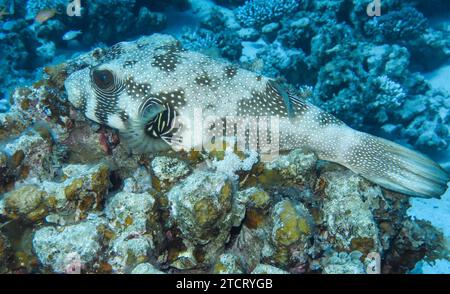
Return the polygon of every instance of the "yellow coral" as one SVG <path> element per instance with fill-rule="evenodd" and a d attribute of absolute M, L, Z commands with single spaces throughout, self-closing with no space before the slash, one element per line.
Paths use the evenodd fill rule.
<path fill-rule="evenodd" d="M 99 169 L 100 170 L 96 173 L 92 175 L 92 190 L 97 193 L 97 196 L 105 194 L 107 191 L 108 184 L 109 180 L 109 170 L 107 166 L 106 165 L 102 165 Z"/>
<path fill-rule="evenodd" d="M 267 192 L 263 191 L 258 191 L 250 195 L 250 200 L 255 207 L 256 208 L 264 208 L 269 204 L 270 198 L 269 194 Z"/>
<path fill-rule="evenodd" d="M 230 197 L 232 194 L 232 187 L 230 182 L 226 182 L 224 186 L 221 189 L 219 197 L 219 201 L 222 203 L 226 203 L 230 198 Z"/>
<path fill-rule="evenodd" d="M 280 211 L 279 216 L 280 226 L 276 229 L 275 236 L 275 240 L 279 243 L 285 246 L 288 246 L 296 242 L 300 239 L 302 235 L 308 234 L 310 231 L 310 227 L 306 219 L 298 214 L 297 211 L 291 201 L 284 201 L 281 212 Z"/>
<path fill-rule="evenodd" d="M 216 274 L 226 273 L 227 271 L 227 270 L 224 264 L 219 261 L 220 262 L 217 262 L 214 266 L 213 273 Z"/>
<path fill-rule="evenodd" d="M 133 219 L 129 214 L 125 219 L 125 226 L 127 226 L 127 227 L 133 224 Z"/>
<path fill-rule="evenodd" d="M 78 194 L 83 185 L 83 180 L 80 178 L 73 180 L 71 184 L 66 187 L 65 188 L 64 190 L 66 199 L 69 200 L 74 200 L 78 198 Z"/>
<path fill-rule="evenodd" d="M 217 209 L 210 199 L 206 198 L 205 198 L 194 204 L 194 211 L 197 224 L 201 226 L 206 226 L 206 225 L 214 222 L 217 218 L 219 213 Z"/>
<path fill-rule="evenodd" d="M 24 216 L 29 219 L 33 221 L 37 220 L 41 218 L 46 215 L 46 210 L 45 203 L 42 202 L 47 194 L 43 191 L 39 190 L 38 187 L 31 185 L 27 185 L 12 191 L 5 195 L 4 199 L 5 203 L 5 209 L 9 218 L 16 218 L 20 216 Z"/>
<path fill-rule="evenodd" d="M 265 169 L 262 174 L 258 176 L 258 179 L 260 183 L 264 186 L 268 186 L 269 187 L 278 184 L 282 183 L 283 179 L 283 178 L 278 171 L 273 170 L 269 170 Z"/>

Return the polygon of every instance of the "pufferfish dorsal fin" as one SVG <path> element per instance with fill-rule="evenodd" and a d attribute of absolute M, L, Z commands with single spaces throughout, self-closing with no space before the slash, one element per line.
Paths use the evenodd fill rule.
<path fill-rule="evenodd" d="M 269 81 L 269 86 L 273 88 L 280 97 L 281 97 L 286 108 L 287 113 L 289 118 L 291 118 L 295 116 L 295 112 L 294 105 L 296 101 L 293 101 L 294 96 L 284 87 L 279 83 L 275 81 Z"/>

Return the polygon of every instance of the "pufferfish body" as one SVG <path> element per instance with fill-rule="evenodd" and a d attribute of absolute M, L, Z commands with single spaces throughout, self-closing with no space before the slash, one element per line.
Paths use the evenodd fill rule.
<path fill-rule="evenodd" d="M 86 117 L 96 122 L 119 130 L 127 143 L 135 152 L 156 152 L 173 148 L 189 150 L 214 132 L 217 137 L 226 136 L 226 131 L 221 129 L 231 117 L 235 126 L 249 125 L 249 132 L 261 132 L 249 122 L 249 118 L 276 118 L 278 134 L 267 129 L 268 140 L 277 141 L 278 150 L 288 150 L 299 148 L 311 150 L 321 159 L 341 164 L 371 181 L 391 190 L 418 197 L 438 197 L 444 193 L 450 177 L 446 171 L 429 158 L 395 143 L 352 129 L 333 116 L 304 101 L 274 80 L 240 68 L 226 61 L 215 59 L 197 52 L 184 50 L 178 41 L 169 36 L 156 34 L 149 37 L 143 37 L 135 41 L 119 43 L 110 48 L 105 56 L 96 64 L 73 73 L 66 80 L 65 85 L 70 102 L 84 113 Z M 211 117 L 215 118 L 209 129 L 195 128 L 195 119 L 200 111 L 202 118 Z"/>

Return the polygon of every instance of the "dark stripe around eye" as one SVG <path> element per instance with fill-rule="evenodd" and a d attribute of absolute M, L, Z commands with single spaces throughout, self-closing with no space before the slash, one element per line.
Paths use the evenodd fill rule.
<path fill-rule="evenodd" d="M 125 89 L 123 81 L 118 77 L 112 71 L 106 70 L 105 77 L 113 80 L 101 85 L 102 87 L 99 86 L 99 76 L 95 77 L 94 73 L 98 74 L 99 70 L 94 68 L 90 73 L 90 80 L 94 94 L 95 94 L 96 101 L 95 110 L 94 108 L 95 116 L 100 124 L 107 124 L 109 118 L 111 114 L 115 114 L 117 112 L 118 98 L 121 93 Z"/>

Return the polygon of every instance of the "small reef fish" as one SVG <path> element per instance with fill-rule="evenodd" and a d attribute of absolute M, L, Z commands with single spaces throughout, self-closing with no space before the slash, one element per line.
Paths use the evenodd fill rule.
<path fill-rule="evenodd" d="M 134 152 L 154 152 L 172 149 L 190 150 L 191 146 L 184 139 L 194 130 L 187 124 L 175 125 L 176 117 L 194 117 L 196 109 L 201 109 L 204 115 L 224 119 L 230 116 L 237 118 L 237 125 L 245 123 L 246 118 L 267 116 L 279 118 L 279 150 L 301 148 L 313 151 L 320 159 L 338 163 L 382 187 L 405 194 L 425 198 L 441 196 L 445 192 L 450 176 L 444 169 L 427 157 L 393 142 L 352 129 L 341 121 L 306 101 L 273 79 L 239 68 L 233 64 L 194 52 L 183 49 L 179 42 L 169 36 L 156 34 L 149 37 L 143 37 L 133 42 L 122 42 L 111 47 L 97 64 L 72 73 L 65 82 L 69 101 L 88 118 L 98 123 L 117 129 Z"/>
<path fill-rule="evenodd" d="M 44 23 L 55 16 L 57 14 L 57 10 L 52 8 L 48 8 L 39 11 L 35 18 L 35 21 L 42 24 L 43 23 Z"/>
<path fill-rule="evenodd" d="M 67 32 L 63 35 L 62 39 L 66 41 L 72 40 L 79 36 L 79 35 L 83 33 L 82 32 L 81 30 L 72 30 Z"/>

